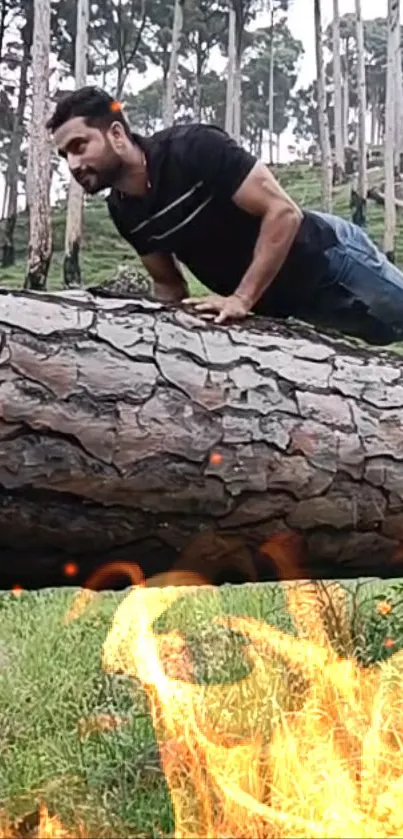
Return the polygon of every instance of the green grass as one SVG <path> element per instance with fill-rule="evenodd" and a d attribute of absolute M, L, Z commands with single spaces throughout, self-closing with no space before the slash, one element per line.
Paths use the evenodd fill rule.
<path fill-rule="evenodd" d="M 113 276 L 118 263 L 126 262 L 141 267 L 134 251 L 118 234 L 108 214 L 105 201 L 97 197 L 88 200 L 85 212 L 84 240 L 81 257 L 81 267 L 85 284 L 99 283 L 109 279 Z M 318 170 L 298 165 L 279 168 L 277 173 L 278 179 L 294 199 L 303 207 L 313 209 L 320 209 L 320 183 Z M 20 214 L 16 225 L 15 242 L 17 260 L 15 265 L 8 269 L 0 269 L 0 284 L 14 288 L 21 287 L 24 276 L 28 234 L 28 220 L 26 214 Z M 61 287 L 65 224 L 66 216 L 64 207 L 54 208 L 52 216 L 54 251 L 48 281 L 48 287 L 55 290 Z M 383 231 L 383 209 L 370 202 L 368 208 L 368 232 L 378 245 L 382 247 Z M 349 202 L 350 185 L 335 188 L 333 212 L 347 219 L 350 218 Z M 403 218 L 399 213 L 396 243 L 396 258 L 399 265 L 403 266 Z M 195 295 L 203 293 L 203 287 L 193 277 L 189 276 L 191 291 Z"/>
<path fill-rule="evenodd" d="M 101 593 L 79 619 L 65 626 L 63 619 L 75 595 L 72 590 L 25 592 L 18 598 L 11 594 L 0 595 L 0 806 L 13 821 L 34 810 L 39 801 L 45 801 L 49 808 L 57 812 L 66 826 L 75 825 L 81 818 L 90 837 L 172 836 L 173 818 L 169 795 L 160 766 L 156 743 L 145 697 L 141 688 L 126 677 L 106 675 L 102 670 L 100 652 L 116 608 L 126 593 Z M 280 585 L 228 587 L 182 596 L 155 625 L 156 631 L 177 629 L 185 634 L 194 658 L 196 679 L 204 685 L 237 682 L 248 672 L 242 639 L 228 645 L 228 633 L 213 628 L 212 621 L 217 615 L 251 616 L 293 634 L 293 623 L 285 607 L 284 592 Z M 403 646 L 402 583 L 372 581 L 347 583 L 357 657 L 364 666 L 382 660 Z M 275 707 L 290 701 L 283 674 L 271 693 L 254 700 L 255 725 L 268 736 Z M 100 714 L 128 715 L 128 723 L 111 732 L 95 732 L 81 740 L 78 733 L 78 721 Z M 394 606 L 390 615 L 381 617 L 375 607 L 378 599 L 389 600 Z M 235 707 L 245 720 L 246 695 Z M 239 729 L 239 720 L 230 715 L 224 725 Z M 392 651 L 384 647 L 387 637 L 396 641 Z"/>

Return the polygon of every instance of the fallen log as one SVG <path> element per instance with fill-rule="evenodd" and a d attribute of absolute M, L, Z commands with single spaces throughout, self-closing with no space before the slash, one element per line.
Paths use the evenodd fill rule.
<path fill-rule="evenodd" d="M 94 299 L 87 294 L 0 293 L 0 587 L 82 583 L 94 569 L 112 560 L 138 562 L 147 577 L 164 571 L 179 559 L 180 568 L 214 566 L 220 580 L 246 578 L 275 579 L 281 576 L 332 578 L 399 575 L 403 540 L 403 373 L 401 357 L 383 349 L 377 352 L 300 325 L 289 325 L 257 318 L 232 327 L 217 327 L 180 308 L 164 306 L 153 300 Z M 295 534 L 299 544 L 298 567 L 279 568 L 279 554 L 266 546 L 278 533 Z M 218 565 L 200 534 L 192 562 L 192 539 L 200 533 L 219 535 Z"/>
<path fill-rule="evenodd" d="M 367 198 L 374 201 L 378 206 L 385 206 L 385 194 L 381 191 L 375 187 L 368 190 L 367 194 Z M 403 209 L 403 200 L 399 198 L 395 197 L 394 202 L 396 209 Z"/>

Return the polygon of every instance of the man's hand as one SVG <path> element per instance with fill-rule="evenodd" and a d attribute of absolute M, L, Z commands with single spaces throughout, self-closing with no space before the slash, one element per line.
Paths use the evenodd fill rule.
<path fill-rule="evenodd" d="M 245 300 L 240 296 L 233 294 L 227 297 L 217 294 L 213 294 L 203 298 L 188 298 L 181 301 L 186 304 L 191 305 L 204 317 L 211 318 L 213 313 L 218 313 L 214 320 L 215 323 L 220 324 L 230 320 L 241 320 L 248 316 L 250 309 Z"/>

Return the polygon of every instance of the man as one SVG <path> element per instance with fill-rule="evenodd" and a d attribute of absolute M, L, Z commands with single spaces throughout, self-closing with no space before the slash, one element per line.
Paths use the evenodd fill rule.
<path fill-rule="evenodd" d="M 169 127 L 147 139 L 131 132 L 119 104 L 98 87 L 86 87 L 67 95 L 58 105 L 48 124 L 60 155 L 67 159 L 71 173 L 89 195 L 111 187 L 107 201 L 109 212 L 120 234 L 134 247 L 153 280 L 156 297 L 166 301 L 183 301 L 204 314 L 214 314 L 217 323 L 245 318 L 250 312 L 281 318 L 292 316 L 324 328 L 329 327 L 380 345 L 403 339 L 403 275 L 387 260 L 361 229 L 335 216 L 300 209 L 276 181 L 266 166 L 235 143 L 226 133 L 217 128 L 201 124 Z M 187 284 L 179 264 L 184 264 L 213 294 L 203 299 L 188 298 Z"/>

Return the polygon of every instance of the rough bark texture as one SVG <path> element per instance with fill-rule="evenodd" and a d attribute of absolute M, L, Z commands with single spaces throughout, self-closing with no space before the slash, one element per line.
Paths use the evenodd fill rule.
<path fill-rule="evenodd" d="M 358 101 L 357 105 L 358 115 L 358 166 L 357 193 L 358 203 L 357 212 L 353 213 L 352 218 L 353 222 L 363 227 L 366 225 L 366 200 L 368 188 L 367 165 L 366 120 L 367 107 L 366 86 L 365 63 L 364 34 L 364 29 L 361 5 L 361 0 L 355 0 L 356 20 L 357 60 L 357 70 L 358 84 L 357 97 Z"/>
<path fill-rule="evenodd" d="M 29 201 L 30 223 L 27 271 L 25 281 L 25 288 L 45 289 L 52 251 L 52 233 L 50 216 L 50 140 L 46 127 L 48 112 L 49 79 L 50 25 L 51 9 L 49 0 L 36 0 L 34 7 L 34 22 L 32 68 L 33 87 L 32 96 L 32 121 L 30 129 L 30 142 L 29 163 L 31 170 L 29 177 Z"/>
<path fill-rule="evenodd" d="M 275 55 L 274 36 L 274 9 L 273 2 L 269 0 L 270 6 L 270 46 L 269 69 L 269 164 L 273 165 L 274 161 L 273 152 L 274 120 L 274 59 Z"/>
<path fill-rule="evenodd" d="M 234 7 L 230 3 L 228 11 L 228 56 L 227 75 L 226 98 L 225 129 L 228 134 L 233 135 L 234 123 L 234 106 L 235 84 L 235 64 L 236 42 L 236 16 Z"/>
<path fill-rule="evenodd" d="M 332 27 L 333 43 L 333 65 L 334 87 L 334 122 L 335 144 L 335 153 L 336 183 L 341 185 L 344 181 L 345 158 L 343 136 L 342 88 L 341 59 L 340 24 L 339 11 L 339 0 L 333 0 L 333 23 Z"/>
<path fill-rule="evenodd" d="M 297 534 L 299 566 L 283 572 L 288 576 L 343 577 L 365 575 L 399 575 L 403 534 L 403 370 L 400 356 L 358 348 L 335 338 L 319 336 L 314 330 L 256 319 L 238 327 L 214 327 L 180 308 L 169 308 L 150 300 L 92 299 L 83 292 L 72 296 L 5 292 L 0 293 L 0 585 L 52 585 L 66 582 L 62 569 L 67 561 L 77 563 L 80 572 L 73 582 L 85 580 L 92 569 L 114 559 L 140 563 L 147 576 L 169 568 L 177 556 L 203 528 L 219 531 L 224 540 L 232 536 L 240 550 L 251 551 L 258 579 L 276 578 L 276 555 L 258 550 L 277 532 Z"/>
<path fill-rule="evenodd" d="M 399 0 L 388 0 L 388 31 L 387 54 L 386 102 L 385 113 L 386 125 L 385 152 L 384 156 L 385 166 L 385 211 L 384 234 L 384 251 L 391 263 L 395 261 L 396 212 L 395 199 L 394 145 L 395 135 L 395 105 L 396 83 L 396 51 L 398 43 L 397 38 L 400 31 L 400 5 Z"/>
<path fill-rule="evenodd" d="M 402 144 L 403 112 L 403 106 L 402 61 L 402 56 L 400 40 L 400 25 L 396 30 L 396 80 L 395 103 L 395 150 L 394 161 L 395 177 L 400 175 L 402 163 L 402 152 L 403 148 Z M 400 18 L 400 9 L 399 16 Z"/>
<path fill-rule="evenodd" d="M 14 239 L 14 234 L 17 217 L 19 170 L 20 170 L 21 149 L 24 129 L 24 117 L 26 105 L 28 82 L 28 70 L 31 59 L 31 52 L 33 32 L 33 10 L 27 7 L 27 19 L 21 32 L 23 47 L 20 71 L 18 98 L 13 131 L 10 146 L 9 157 L 5 181 L 7 186 L 8 203 L 2 254 L 2 267 L 13 265 L 15 260 Z"/>
<path fill-rule="evenodd" d="M 350 102 L 349 83 L 349 70 L 348 66 L 349 56 L 349 39 L 347 36 L 345 39 L 343 70 L 343 137 L 344 149 L 349 145 L 349 113 L 350 109 L 349 106 Z"/>
<path fill-rule="evenodd" d="M 170 59 L 167 81 L 164 121 L 165 126 L 173 125 L 175 116 L 176 96 L 178 66 L 179 52 L 183 27 L 183 20 L 185 0 L 175 0 Z"/>
<path fill-rule="evenodd" d="M 63 281 L 65 288 L 81 286 L 80 250 L 83 227 L 83 208 L 84 195 L 82 187 L 71 177 L 69 187 L 65 239 L 65 253 L 63 265 Z M 77 23 L 75 53 L 75 83 L 77 90 L 86 84 L 87 74 L 88 44 L 89 9 L 89 0 L 77 0 Z"/>
<path fill-rule="evenodd" d="M 325 68 L 323 52 L 322 33 L 322 21 L 320 0 L 314 0 L 315 42 L 318 98 L 318 112 L 319 132 L 321 155 L 321 206 L 324 211 L 331 212 L 332 208 L 332 168 L 331 149 L 329 135 L 329 131 L 325 77 Z"/>

